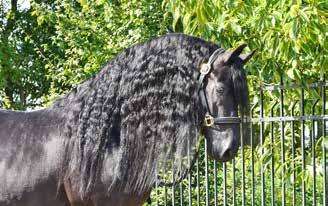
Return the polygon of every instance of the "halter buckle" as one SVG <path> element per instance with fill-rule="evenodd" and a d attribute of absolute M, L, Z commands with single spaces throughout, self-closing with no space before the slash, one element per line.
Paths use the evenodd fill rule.
<path fill-rule="evenodd" d="M 200 73 L 205 75 L 208 74 L 211 68 L 209 64 L 207 62 L 206 64 L 202 64 L 201 66 Z"/>
<path fill-rule="evenodd" d="M 206 113 L 204 120 L 204 125 L 207 127 L 211 127 L 214 123 L 214 119 L 211 115 L 207 114 Z"/>

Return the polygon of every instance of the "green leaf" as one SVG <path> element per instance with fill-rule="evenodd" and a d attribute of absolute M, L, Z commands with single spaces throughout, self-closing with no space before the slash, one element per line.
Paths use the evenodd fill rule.
<path fill-rule="evenodd" d="M 87 0 L 79 0 L 81 5 L 82 6 L 86 6 L 87 4 Z"/>
<path fill-rule="evenodd" d="M 38 25 L 42 25 L 43 24 L 45 20 L 45 16 L 44 15 L 40 15 L 37 17 L 37 21 Z"/>
<path fill-rule="evenodd" d="M 304 11 L 305 10 L 300 10 L 299 12 L 303 20 L 307 22 L 307 24 L 310 20 L 307 15 Z"/>

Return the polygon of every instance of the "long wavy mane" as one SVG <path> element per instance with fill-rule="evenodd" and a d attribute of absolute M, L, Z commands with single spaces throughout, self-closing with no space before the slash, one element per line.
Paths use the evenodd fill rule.
<path fill-rule="evenodd" d="M 79 174 L 77 182 L 82 196 L 92 191 L 98 181 L 104 181 L 101 175 L 103 171 L 110 173 L 109 187 L 116 186 L 127 192 L 136 193 L 150 189 L 156 180 L 156 173 L 166 169 L 168 165 L 177 174 L 182 174 L 187 167 L 185 156 L 192 154 L 195 148 L 199 128 L 201 124 L 201 110 L 197 92 L 197 83 L 196 79 L 200 64 L 206 61 L 214 50 L 219 48 L 216 44 L 208 42 L 198 38 L 180 34 L 171 34 L 139 44 L 125 50 L 101 69 L 98 74 L 55 103 L 54 107 L 65 111 L 67 118 L 65 133 L 67 137 L 65 165 L 62 176 L 69 176 L 74 173 Z M 233 79 L 237 79 L 238 72 L 235 72 Z"/>

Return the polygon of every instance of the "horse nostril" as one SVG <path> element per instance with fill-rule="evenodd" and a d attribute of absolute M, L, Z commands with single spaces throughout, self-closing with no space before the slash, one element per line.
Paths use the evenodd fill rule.
<path fill-rule="evenodd" d="M 222 155 L 223 159 L 229 159 L 233 154 L 233 152 L 231 148 L 227 148 L 223 153 Z"/>

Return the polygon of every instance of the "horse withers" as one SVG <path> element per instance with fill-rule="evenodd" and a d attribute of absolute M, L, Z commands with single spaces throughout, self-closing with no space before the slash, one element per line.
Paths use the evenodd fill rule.
<path fill-rule="evenodd" d="M 235 156 L 239 146 L 240 130 L 239 125 L 241 117 L 247 113 L 248 95 L 246 76 L 243 67 L 253 54 L 241 54 L 245 45 L 226 51 L 215 44 L 198 38 L 181 34 L 169 34 L 134 46 L 125 50 L 110 61 L 93 77 L 55 102 L 53 106 L 39 111 L 23 112 L 0 110 L 0 205 L 48 205 L 129 205 L 133 206 L 142 205 L 147 199 L 151 190 L 158 181 L 158 174 L 164 172 L 168 163 L 177 176 L 189 170 L 184 157 L 193 156 L 197 151 L 197 137 L 203 132 L 207 142 L 209 155 L 219 161 L 228 161 Z"/>

